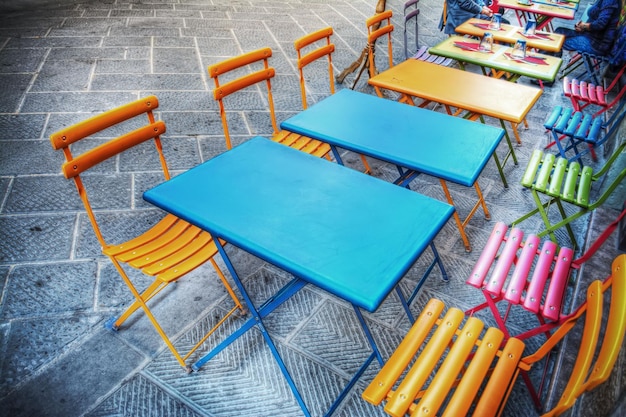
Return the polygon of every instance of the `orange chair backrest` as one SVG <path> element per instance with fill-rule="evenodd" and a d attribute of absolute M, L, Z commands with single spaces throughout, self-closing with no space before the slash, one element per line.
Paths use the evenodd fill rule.
<path fill-rule="evenodd" d="M 335 46 L 330 39 L 333 34 L 333 27 L 326 27 L 297 39 L 294 44 L 297 54 L 297 66 L 299 71 L 301 95 L 303 109 L 307 109 L 306 90 L 306 84 L 304 74 L 304 67 L 320 58 L 327 57 L 329 78 L 330 82 L 330 93 L 334 95 L 335 89 L 332 61 L 332 54 L 335 50 Z M 321 44 L 317 42 L 325 40 L 325 43 Z"/>
<path fill-rule="evenodd" d="M 388 63 L 389 68 L 393 67 L 392 33 L 395 27 L 391 24 L 392 10 L 387 10 L 371 17 L 366 20 L 366 24 L 368 32 L 368 44 L 369 52 L 368 56 L 369 62 L 369 69 L 370 77 L 376 76 L 375 55 L 375 46 L 377 40 L 382 36 L 387 35 Z"/>
<path fill-rule="evenodd" d="M 100 163 L 150 139 L 154 140 L 166 181 L 170 178 L 169 172 L 162 148 L 160 137 L 166 130 L 165 123 L 161 121 L 155 121 L 153 111 L 160 105 L 156 96 L 149 96 L 105 112 L 54 133 L 50 137 L 53 149 L 58 150 L 62 148 L 66 161 L 62 166 L 63 175 L 68 179 L 73 178 L 78 191 L 98 239 L 103 247 L 107 246 L 101 233 L 92 210 L 86 191 L 80 176 L 84 172 Z M 127 133 L 105 142 L 76 156 L 72 154 L 71 145 L 81 140 L 112 127 L 128 121 L 145 113 L 147 115 L 148 123 Z"/>
<path fill-rule="evenodd" d="M 270 80 L 275 76 L 275 69 L 269 66 L 269 59 L 272 55 L 272 51 L 270 47 L 265 47 L 237 56 L 230 58 L 218 63 L 208 66 L 209 77 L 213 78 L 215 86 L 213 92 L 214 99 L 218 102 L 221 120 L 224 132 L 227 149 L 231 149 L 232 145 L 227 120 L 226 112 L 223 99 L 231 94 L 256 84 L 265 82 L 272 126 L 275 135 L 278 131 L 278 126 L 276 120 Z M 235 74 L 239 74 L 243 68 L 249 66 L 256 66 L 260 68 L 239 76 L 235 78 Z M 220 77 L 230 77 L 229 81 L 223 82 L 220 81 Z"/>

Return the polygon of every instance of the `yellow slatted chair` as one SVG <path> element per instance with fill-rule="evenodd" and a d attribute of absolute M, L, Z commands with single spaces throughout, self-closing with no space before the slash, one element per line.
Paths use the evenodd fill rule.
<path fill-rule="evenodd" d="M 539 361 L 546 360 L 549 354 L 584 316 L 584 327 L 578 343 L 580 347 L 560 401 L 543 416 L 557 416 L 568 410 L 583 393 L 592 389 L 608 379 L 619 354 L 626 329 L 626 254 L 617 257 L 613 263 L 611 276 L 603 281 L 596 280 L 588 288 L 586 301 L 556 330 L 552 336 L 531 355 L 523 356 L 525 343 L 513 337 L 506 340 L 502 331 L 496 328 L 484 329 L 484 324 L 475 317 L 464 318 L 463 311 L 451 307 L 444 315 L 445 305 L 440 301 L 432 298 L 398 347 L 363 393 L 363 399 L 375 405 L 385 402 L 384 411 L 391 416 L 500 416 L 519 374 L 528 380 L 528 372 Z M 603 317 L 605 292 L 612 287 L 607 317 Z M 602 327 L 603 331 L 602 344 L 599 340 Z"/>
<path fill-rule="evenodd" d="M 305 67 L 321 58 L 326 57 L 329 79 L 329 88 L 330 94 L 334 94 L 335 90 L 335 80 L 332 61 L 332 54 L 335 50 L 335 46 L 331 41 L 331 37 L 334 33 L 332 27 L 327 27 L 306 35 L 295 40 L 294 44 L 297 54 L 297 65 L 299 73 L 299 80 L 303 109 L 307 109 L 308 105 L 307 100 L 307 86 L 304 69 Z M 364 172 L 369 174 L 371 170 L 366 158 L 362 155 L 359 155 L 364 166 Z"/>
<path fill-rule="evenodd" d="M 165 181 L 170 178 L 168 167 L 163 153 L 160 136 L 166 132 L 164 121 L 156 121 L 153 112 L 159 105 L 157 97 L 149 96 L 105 112 L 54 133 L 50 137 L 53 149 L 63 151 L 66 161 L 62 166 L 62 172 L 67 179 L 73 179 L 103 253 L 109 258 L 134 296 L 135 301 L 122 315 L 109 321 L 106 326 L 116 330 L 140 307 L 145 313 L 180 365 L 189 371 L 185 361 L 230 315 L 239 310 L 244 311 L 242 306 L 214 259 L 217 252 L 216 246 L 209 234 L 170 214 L 166 215 L 152 227 L 139 236 L 123 243 L 110 244 L 105 241 L 106 230 L 99 224 L 91 204 L 88 191 L 95 193 L 93 185 L 89 186 L 96 173 L 91 172 L 82 179 L 81 175 L 97 165 L 152 139 L 157 147 L 153 157 L 159 159 Z M 167 286 L 208 261 L 210 261 L 234 303 L 234 307 L 184 356 L 178 352 L 147 304 L 152 298 Z M 83 147 L 89 142 L 82 140 L 95 136 L 115 136 L 110 128 L 117 129 L 140 125 L 142 126 L 87 150 L 81 149 L 82 153 L 75 156 L 70 149 L 75 144 Z M 132 282 L 123 265 L 140 270 L 145 274 L 154 278 L 154 282 L 141 293 Z M 98 193 L 105 193 L 106 189 L 99 188 Z M 143 116 L 147 116 L 147 123 L 143 122 Z M 106 177 L 110 174 L 106 173 L 98 176 Z"/>
<path fill-rule="evenodd" d="M 213 97 L 218 103 L 227 149 L 232 149 L 231 137 L 228 124 L 226 108 L 223 100 L 230 95 L 257 84 L 259 88 L 263 89 L 262 84 L 265 84 L 266 96 L 269 109 L 269 115 L 273 131 L 271 138 L 274 141 L 318 157 L 330 158 L 331 147 L 326 143 L 304 136 L 283 130 L 279 130 L 276 117 L 272 92 L 271 81 L 275 74 L 275 69 L 269 65 L 269 59 L 272 55 L 272 48 L 266 47 L 227 59 L 223 61 L 209 66 L 208 71 L 209 75 L 214 81 Z"/>

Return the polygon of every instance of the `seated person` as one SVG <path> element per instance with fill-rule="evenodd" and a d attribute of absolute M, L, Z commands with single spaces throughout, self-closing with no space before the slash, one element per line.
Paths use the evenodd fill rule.
<path fill-rule="evenodd" d="M 620 17 L 621 7 L 620 0 L 597 0 L 596 3 L 590 6 L 587 11 L 588 18 L 586 22 L 579 21 L 575 25 L 574 29 L 560 27 L 555 30 L 555 33 L 563 34 L 565 38 L 563 49 L 571 51 L 593 54 L 594 55 L 607 55 L 610 51 L 618 34 L 618 29 L 617 25 Z"/>
<path fill-rule="evenodd" d="M 469 19 L 474 17 L 486 20 L 489 20 L 493 15 L 492 9 L 482 0 L 446 0 L 445 20 L 443 14 L 439 26 L 440 30 L 443 29 L 445 34 L 452 35 L 456 33 L 455 28 Z M 501 22 L 506 24 L 510 22 L 502 18 Z"/>

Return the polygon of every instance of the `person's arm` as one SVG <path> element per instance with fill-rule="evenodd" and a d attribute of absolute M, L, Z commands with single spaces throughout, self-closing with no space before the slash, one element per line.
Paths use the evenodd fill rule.
<path fill-rule="evenodd" d="M 469 12 L 470 12 L 475 15 L 481 14 L 488 14 L 484 11 L 489 10 L 488 7 L 484 6 L 481 5 L 472 0 L 459 0 L 455 3 L 457 3 L 458 7 Z"/>
<path fill-rule="evenodd" d="M 581 23 L 581 27 L 582 31 L 601 31 L 606 29 L 608 25 L 612 20 L 615 14 L 619 13 L 620 6 L 618 0 L 611 0 L 607 1 L 605 0 L 600 5 L 600 2 L 592 7 L 598 7 L 597 16 L 595 19 L 591 19 L 585 23 Z"/>

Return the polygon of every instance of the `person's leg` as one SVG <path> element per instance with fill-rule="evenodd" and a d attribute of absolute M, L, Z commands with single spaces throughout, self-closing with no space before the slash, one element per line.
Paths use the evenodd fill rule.
<path fill-rule="evenodd" d="M 575 36 L 567 37 L 566 38 L 563 45 L 563 49 L 571 51 L 581 52 L 582 53 L 597 54 L 591 45 L 590 39 L 586 36 L 581 34 Z"/>

